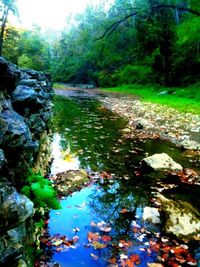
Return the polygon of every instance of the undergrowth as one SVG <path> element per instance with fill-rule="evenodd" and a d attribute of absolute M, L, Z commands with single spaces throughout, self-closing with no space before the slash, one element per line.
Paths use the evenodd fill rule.
<path fill-rule="evenodd" d="M 21 190 L 24 195 L 25 195 L 33 201 L 35 208 L 45 208 L 58 209 L 61 207 L 60 206 L 59 202 L 56 197 L 56 192 L 54 188 L 52 186 L 51 182 L 44 177 L 39 173 L 35 173 L 31 170 L 29 170 L 29 174 L 26 181 L 27 183 Z"/>

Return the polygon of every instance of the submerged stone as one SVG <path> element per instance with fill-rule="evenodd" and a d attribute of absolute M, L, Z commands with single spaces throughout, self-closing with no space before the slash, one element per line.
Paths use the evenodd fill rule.
<path fill-rule="evenodd" d="M 155 171 L 171 170 L 174 171 L 180 171 L 183 169 L 181 165 L 177 163 L 169 156 L 165 153 L 160 153 L 162 154 L 155 154 L 144 159 L 143 158 L 143 163 L 144 163 L 149 167 L 153 169 Z"/>
<path fill-rule="evenodd" d="M 148 221 L 154 224 L 159 224 L 161 223 L 160 219 L 160 215 L 158 209 L 153 207 L 145 207 L 143 213 L 143 220 Z"/>
<path fill-rule="evenodd" d="M 53 178 L 56 189 L 61 195 L 65 195 L 75 191 L 79 190 L 89 183 L 90 180 L 89 180 L 87 172 L 84 170 L 72 170 L 60 173 L 59 173 L 55 176 Z"/>

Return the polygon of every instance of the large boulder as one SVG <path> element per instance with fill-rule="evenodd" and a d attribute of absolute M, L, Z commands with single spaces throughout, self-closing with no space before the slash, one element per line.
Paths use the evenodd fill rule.
<path fill-rule="evenodd" d="M 28 218 L 32 216 L 34 211 L 33 207 L 33 203 L 25 196 L 17 192 L 15 188 L 10 186 L 7 182 L 6 184 L 5 181 L 1 181 L 0 184 L 0 227 L 1 231 L 9 230 L 14 228 L 18 226 L 20 224 L 19 223 L 23 222 Z"/>
<path fill-rule="evenodd" d="M 22 102 L 26 101 L 30 103 L 32 103 L 36 102 L 37 98 L 37 94 L 33 88 L 25 85 L 19 85 L 19 87 L 18 85 L 14 91 L 11 96 L 12 96 L 13 103 L 14 102 Z"/>
<path fill-rule="evenodd" d="M 143 159 L 142 163 L 148 167 L 149 167 L 155 171 L 171 170 L 174 171 L 180 171 L 183 169 L 181 165 L 177 163 L 169 156 L 165 153 L 160 153 L 162 154 L 155 154 L 146 158 Z"/>
<path fill-rule="evenodd" d="M 17 113 L 16 112 L 8 110 L 0 114 L 0 144 L 4 145 L 11 147 L 15 147 L 24 146 L 28 148 L 36 148 L 38 143 L 32 142 L 32 139 L 30 131 L 27 125 L 24 120 L 24 118 Z"/>
<path fill-rule="evenodd" d="M 2 57 L 0 57 L 0 71 L 1 75 L 0 84 L 0 89 L 1 91 L 5 91 L 9 93 L 13 91 L 17 85 L 19 81 L 20 77 L 20 70 L 14 64 L 10 63 L 5 59 Z"/>
<path fill-rule="evenodd" d="M 176 236 L 181 239 L 189 240 L 196 239 L 198 236 L 200 232 L 200 213 L 195 209 L 188 203 L 183 201 L 176 201 L 169 199 L 165 198 L 164 196 L 160 195 L 159 197 L 162 202 L 162 209 L 165 215 L 166 220 L 165 221 L 164 226 L 165 232 L 172 234 Z"/>

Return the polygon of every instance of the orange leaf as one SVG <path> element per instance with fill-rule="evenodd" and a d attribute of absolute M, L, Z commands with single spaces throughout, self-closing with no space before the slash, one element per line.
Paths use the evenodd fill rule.
<path fill-rule="evenodd" d="M 88 241 L 90 242 L 94 241 L 98 241 L 100 238 L 100 236 L 96 233 L 89 232 L 88 235 Z"/>
<path fill-rule="evenodd" d="M 133 254 L 130 256 L 130 260 L 137 265 L 139 265 L 141 261 L 139 255 L 135 254 Z"/>
<path fill-rule="evenodd" d="M 127 260 L 126 261 L 126 266 L 129 267 L 135 267 L 134 263 L 129 259 Z"/>
<path fill-rule="evenodd" d="M 124 208 L 119 212 L 122 213 L 127 213 L 128 211 L 128 210 Z"/>

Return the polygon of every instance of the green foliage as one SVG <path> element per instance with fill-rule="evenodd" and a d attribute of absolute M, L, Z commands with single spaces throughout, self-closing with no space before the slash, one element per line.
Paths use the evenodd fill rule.
<path fill-rule="evenodd" d="M 39 173 L 35 173 L 31 170 L 29 170 L 29 174 L 27 178 L 27 185 L 24 186 L 21 190 L 23 194 L 24 194 L 32 200 L 36 208 L 40 208 L 41 207 L 46 208 L 59 209 L 60 205 L 56 197 L 56 193 L 50 181 L 45 178 Z"/>
<path fill-rule="evenodd" d="M 199 27 L 199 18 L 178 9 L 168 8 L 151 8 L 161 4 L 170 4 L 184 6 L 188 5 L 195 10 L 199 10 L 199 2 L 196 0 L 188 1 L 183 5 L 182 1 L 172 1 L 156 0 L 152 1 L 146 0 L 141 1 L 123 0 L 124 1 L 115 0 L 109 9 L 104 9 L 103 2 L 97 7 L 88 7 L 84 13 L 76 17 L 76 22 L 70 30 L 63 32 L 61 38 L 56 42 L 52 68 L 52 73 L 55 81 L 59 81 L 79 83 L 94 83 L 100 86 L 115 86 L 119 84 L 128 84 L 135 83 L 150 84 L 157 83 L 161 85 L 169 86 L 186 85 L 198 81 L 199 77 Z M 99 39 L 114 22 L 114 26 L 104 38 Z M 131 14 L 136 9 L 137 14 L 127 19 L 123 20 L 127 15 Z M 122 21 L 122 23 L 116 23 Z"/>
<path fill-rule="evenodd" d="M 45 41 L 44 37 L 41 35 L 40 28 L 36 27 L 31 31 L 25 30 L 20 33 L 20 39 L 18 45 L 18 65 L 23 68 L 29 68 L 41 71 L 48 71 L 50 67 L 50 48 L 49 44 Z"/>
<path fill-rule="evenodd" d="M 153 76 L 151 67 L 143 65 L 131 65 L 127 64 L 120 72 L 119 76 L 119 84 L 132 84 L 136 83 L 143 84 L 147 84 L 153 81 Z"/>

